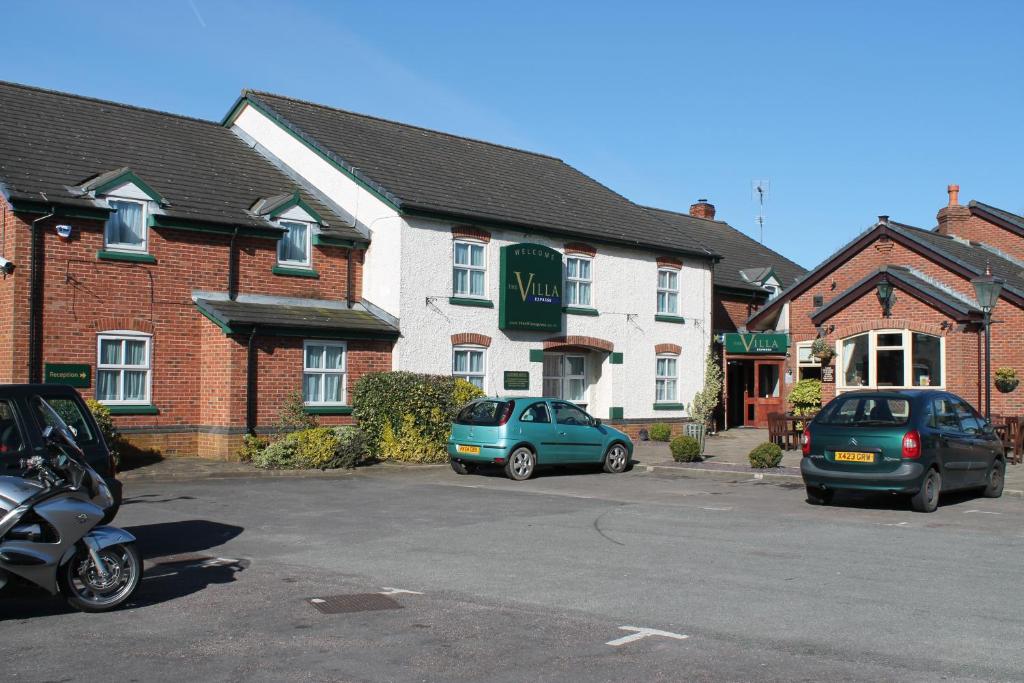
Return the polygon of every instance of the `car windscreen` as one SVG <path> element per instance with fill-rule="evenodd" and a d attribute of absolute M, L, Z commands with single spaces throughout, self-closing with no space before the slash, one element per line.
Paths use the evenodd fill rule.
<path fill-rule="evenodd" d="M 495 426 L 499 424 L 505 413 L 507 401 L 497 400 L 480 400 L 469 404 L 460 411 L 456 419 L 456 424 L 467 425 Z"/>
<path fill-rule="evenodd" d="M 817 424 L 837 426 L 870 427 L 901 426 L 906 425 L 910 418 L 911 407 L 909 399 L 889 396 L 861 396 L 837 397 L 814 420 Z"/>

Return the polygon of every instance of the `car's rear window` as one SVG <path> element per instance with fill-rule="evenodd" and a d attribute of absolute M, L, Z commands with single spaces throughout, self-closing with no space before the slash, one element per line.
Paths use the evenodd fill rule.
<path fill-rule="evenodd" d="M 504 415 L 508 401 L 496 400 L 481 400 L 469 404 L 460 411 L 456 419 L 456 424 L 467 425 L 497 425 Z"/>
<path fill-rule="evenodd" d="M 863 427 L 882 426 L 899 426 L 906 425 L 910 418 L 911 405 L 908 399 L 882 396 L 853 396 L 836 398 L 814 419 L 817 424 Z"/>

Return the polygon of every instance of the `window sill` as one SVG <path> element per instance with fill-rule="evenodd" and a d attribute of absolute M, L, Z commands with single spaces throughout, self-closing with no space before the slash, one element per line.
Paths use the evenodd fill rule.
<path fill-rule="evenodd" d="M 104 250 L 100 250 L 96 254 L 97 259 L 102 260 L 132 262 L 157 264 L 156 258 L 151 254 L 139 252 L 140 253 L 125 252 Z"/>
<path fill-rule="evenodd" d="M 680 411 L 685 409 L 684 404 L 680 403 L 655 403 L 652 408 L 656 411 Z"/>
<path fill-rule="evenodd" d="M 685 324 L 685 318 L 681 316 L 672 315 L 664 314 L 655 314 L 655 321 L 677 324 Z"/>
<path fill-rule="evenodd" d="M 276 275 L 294 277 L 302 277 L 306 278 L 319 279 L 319 273 L 315 270 L 311 268 L 290 267 L 284 266 L 276 265 L 272 267 L 272 273 Z"/>
<path fill-rule="evenodd" d="M 346 405 L 320 405 L 312 406 L 308 405 L 304 407 L 304 413 L 311 415 L 351 415 L 354 407 Z"/>
<path fill-rule="evenodd" d="M 159 414 L 159 410 L 156 406 L 149 404 L 104 404 L 112 415 L 154 415 Z"/>
<path fill-rule="evenodd" d="M 561 310 L 568 315 L 596 316 L 600 315 L 597 309 L 586 307 L 565 306 Z"/>
<path fill-rule="evenodd" d="M 451 296 L 453 297 L 449 297 L 449 304 L 453 305 L 488 308 L 494 308 L 494 305 L 492 301 L 488 299 L 482 299 Z"/>

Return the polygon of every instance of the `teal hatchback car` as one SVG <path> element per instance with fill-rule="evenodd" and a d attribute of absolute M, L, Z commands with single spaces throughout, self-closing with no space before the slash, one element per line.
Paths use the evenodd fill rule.
<path fill-rule="evenodd" d="M 626 470 L 632 458 L 633 443 L 625 433 L 603 424 L 572 403 L 557 399 L 538 397 L 530 398 L 516 397 L 512 398 L 482 398 L 467 404 L 457 415 L 447 447 L 452 469 L 459 474 L 471 474 L 478 465 L 500 465 L 510 479 L 519 481 L 529 479 L 538 466 L 562 464 L 602 464 L 605 472 L 620 473 Z"/>

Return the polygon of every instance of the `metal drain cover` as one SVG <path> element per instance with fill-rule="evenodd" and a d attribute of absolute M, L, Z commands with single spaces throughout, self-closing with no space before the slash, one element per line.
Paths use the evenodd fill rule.
<path fill-rule="evenodd" d="M 380 610 L 401 609 L 402 605 L 390 597 L 376 593 L 366 593 L 364 594 L 348 594 L 310 598 L 308 602 L 322 613 L 333 614 Z"/>

